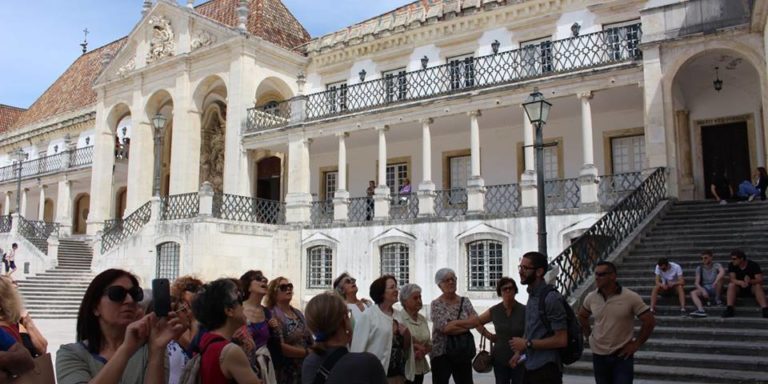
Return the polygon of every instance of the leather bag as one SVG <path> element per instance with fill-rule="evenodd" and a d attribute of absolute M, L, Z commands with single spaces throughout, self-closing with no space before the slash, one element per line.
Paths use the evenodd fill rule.
<path fill-rule="evenodd" d="M 47 353 L 34 359 L 35 367 L 31 370 L 26 372 L 11 380 L 10 383 L 15 384 L 55 384 L 53 365 L 50 353 Z"/>
<path fill-rule="evenodd" d="M 493 367 L 493 358 L 490 352 L 486 350 L 486 338 L 481 335 L 480 350 L 475 357 L 472 364 L 474 370 L 479 373 L 487 373 L 492 371 Z M 493 349 L 493 343 L 489 341 L 491 350 Z"/>
<path fill-rule="evenodd" d="M 470 361 L 474 358 L 476 349 L 474 342 L 474 336 L 469 331 L 456 335 L 447 335 L 446 355 L 454 361 Z M 457 317 L 457 319 L 460 319 L 462 309 L 465 298 L 462 297 Z"/>

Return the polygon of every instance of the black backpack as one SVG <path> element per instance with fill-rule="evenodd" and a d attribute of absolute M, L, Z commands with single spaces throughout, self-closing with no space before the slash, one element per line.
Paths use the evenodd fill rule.
<path fill-rule="evenodd" d="M 581 359 L 584 348 L 584 343 L 582 331 L 579 323 L 573 310 L 564 297 L 561 296 L 560 300 L 566 312 L 567 332 L 568 341 L 567 346 L 559 350 L 561 361 L 564 365 L 569 365 Z M 545 299 L 550 293 L 557 290 L 553 286 L 547 285 L 544 291 L 539 298 L 539 311 L 540 317 L 547 331 L 547 337 L 553 335 L 550 322 L 545 313 Z"/>

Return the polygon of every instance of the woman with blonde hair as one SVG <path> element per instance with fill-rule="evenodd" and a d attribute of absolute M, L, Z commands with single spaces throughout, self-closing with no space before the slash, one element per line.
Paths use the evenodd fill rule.
<path fill-rule="evenodd" d="M 9 277 L 3 276 L 0 279 L 0 327 L 15 339 L 19 344 L 24 344 L 33 356 L 44 355 L 47 351 L 48 342 L 36 326 L 28 312 L 24 309 L 22 299 L 13 280 Z M 22 334 L 29 335 L 29 340 L 25 344 Z"/>
<path fill-rule="evenodd" d="M 309 348 L 312 344 L 312 336 L 306 324 L 305 317 L 301 311 L 291 306 L 291 301 L 293 297 L 293 284 L 286 278 L 281 276 L 274 279 L 269 283 L 266 301 L 266 306 L 278 321 L 279 325 L 277 329 L 280 340 L 280 347 L 282 358 L 275 362 L 277 382 L 281 384 L 297 384 L 302 382 L 301 375 L 302 364 L 305 357 L 309 355 Z"/>
<path fill-rule="evenodd" d="M 352 322 L 346 305 L 341 298 L 332 292 L 326 292 L 311 299 L 305 308 L 307 323 L 315 338 L 315 343 L 310 354 L 304 361 L 302 368 L 302 384 L 314 383 L 320 374 L 321 382 L 332 383 L 356 384 L 371 383 L 382 384 L 386 383 L 386 376 L 380 361 L 372 354 L 367 352 L 357 353 L 349 353 L 347 347 L 352 338 Z"/>

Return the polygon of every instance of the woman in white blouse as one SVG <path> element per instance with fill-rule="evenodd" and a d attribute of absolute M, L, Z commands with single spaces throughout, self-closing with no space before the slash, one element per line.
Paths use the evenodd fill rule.
<path fill-rule="evenodd" d="M 424 379 L 424 375 L 430 371 L 430 367 L 427 361 L 426 356 L 430 353 L 432 348 L 431 335 L 427 321 L 425 317 L 419 313 L 423 306 L 421 294 L 421 287 L 415 284 L 406 284 L 400 290 L 400 301 L 404 310 L 399 312 L 399 321 L 407 326 L 411 334 L 414 353 L 415 367 L 415 376 L 413 381 L 407 381 L 407 383 L 422 384 Z"/>
<path fill-rule="evenodd" d="M 349 275 L 349 273 L 344 272 L 334 280 L 333 285 L 334 290 L 343 298 L 352 316 L 353 324 L 358 320 L 364 311 L 373 304 L 367 299 L 360 299 L 357 297 L 358 291 L 358 287 L 356 284 L 356 279 Z"/>

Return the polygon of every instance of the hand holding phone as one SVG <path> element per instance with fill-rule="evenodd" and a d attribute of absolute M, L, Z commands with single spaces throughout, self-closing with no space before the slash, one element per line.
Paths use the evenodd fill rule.
<path fill-rule="evenodd" d="M 152 290 L 154 305 L 154 313 L 159 317 L 167 317 L 171 307 L 170 288 L 170 284 L 168 279 L 154 279 L 152 282 Z"/>

